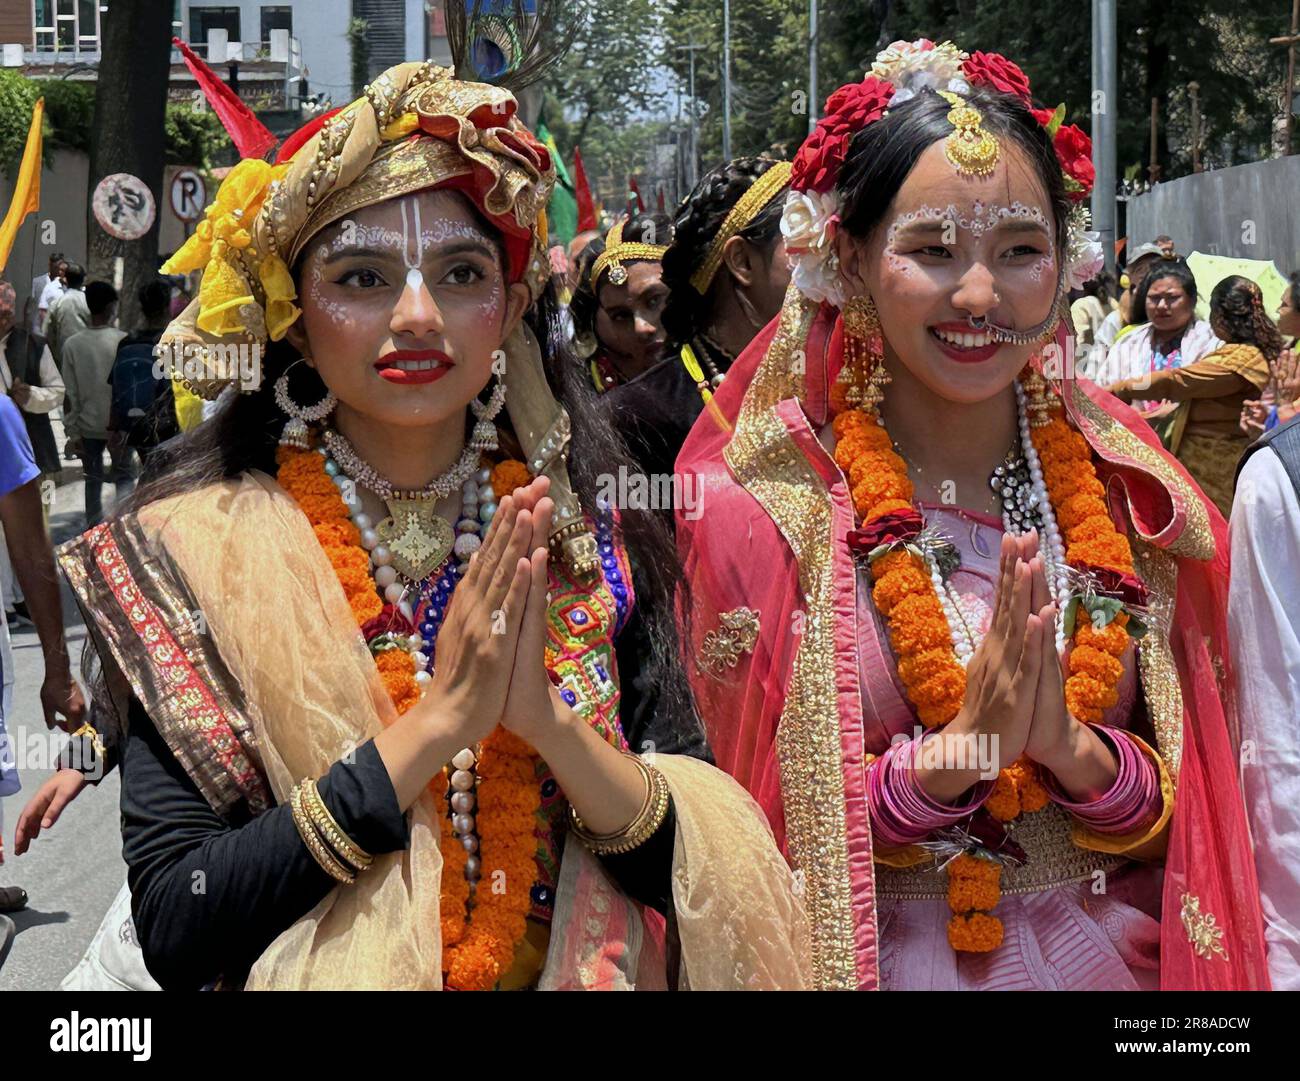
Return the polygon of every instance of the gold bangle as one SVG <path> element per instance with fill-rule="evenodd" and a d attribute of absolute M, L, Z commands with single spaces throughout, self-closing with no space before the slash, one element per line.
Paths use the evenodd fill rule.
<path fill-rule="evenodd" d="M 633 850 L 643 844 L 658 831 L 666 816 L 670 801 L 670 791 L 666 780 L 661 772 L 635 755 L 629 755 L 641 771 L 647 786 L 645 801 L 635 818 L 624 828 L 614 833 L 601 835 L 593 834 L 585 826 L 571 803 L 569 809 L 570 825 L 574 834 L 590 851 L 599 856 L 622 854 Z"/>
<path fill-rule="evenodd" d="M 319 794 L 316 779 L 305 779 L 301 784 L 304 808 L 322 840 L 332 848 L 335 856 L 356 871 L 366 870 L 373 862 L 374 857 L 357 846 L 346 834 L 329 811 Z"/>
<path fill-rule="evenodd" d="M 793 164 L 787 161 L 778 161 L 758 177 L 731 208 L 709 246 L 704 262 L 691 277 L 690 284 L 701 295 L 705 295 L 723 259 L 723 249 L 727 241 L 748 226 L 758 215 L 789 183 Z"/>
<path fill-rule="evenodd" d="M 317 834 L 303 805 L 302 786 L 298 785 L 291 791 L 290 798 L 294 822 L 305 845 L 318 864 L 330 877 L 343 884 L 352 884 L 356 877 L 333 856 Z"/>

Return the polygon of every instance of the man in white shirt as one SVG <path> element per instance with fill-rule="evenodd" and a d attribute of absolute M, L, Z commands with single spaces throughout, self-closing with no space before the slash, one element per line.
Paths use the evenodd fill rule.
<path fill-rule="evenodd" d="M 1300 990 L 1300 421 L 1299 417 L 1275 429 L 1249 449 L 1239 470 L 1230 526 L 1231 572 L 1228 615 L 1242 736 L 1241 773 L 1255 853 L 1270 976 L 1273 990 Z"/>
<path fill-rule="evenodd" d="M 65 273 L 66 292 L 51 303 L 45 326 L 45 335 L 57 367 L 63 371 L 63 344 L 75 334 L 89 327 L 90 315 L 84 291 L 85 279 L 85 269 L 80 264 L 69 263 Z"/>
<path fill-rule="evenodd" d="M 49 347 L 31 336 L 25 328 L 15 326 L 15 291 L 10 283 L 0 281 L 0 391 L 10 396 L 21 411 L 35 452 L 36 461 L 44 475 L 59 474 L 61 464 L 49 417 L 50 413 L 64 400 L 65 388 Z"/>
<path fill-rule="evenodd" d="M 48 304 L 42 305 L 42 299 L 46 289 L 52 281 L 59 282 L 62 288 L 61 276 L 66 263 L 63 253 L 56 253 L 49 257 L 48 272 L 33 279 L 31 292 L 27 304 L 27 324 L 29 332 L 39 337 L 44 336 L 44 324 L 48 311 Z"/>
<path fill-rule="evenodd" d="M 68 405 L 64 417 L 65 431 L 75 452 L 80 456 L 85 470 L 85 506 L 88 527 L 96 525 L 102 519 L 101 488 L 104 481 L 103 456 L 105 449 L 109 449 L 112 475 L 119 503 L 130 494 L 132 483 L 130 467 L 131 449 L 120 436 L 114 439 L 109 427 L 112 398 L 111 374 L 119 344 L 126 334 L 112 325 L 118 297 L 112 285 L 99 281 L 88 284 L 85 292 L 91 320 L 90 327 L 70 337 L 63 346 L 63 375 L 67 390 Z"/>

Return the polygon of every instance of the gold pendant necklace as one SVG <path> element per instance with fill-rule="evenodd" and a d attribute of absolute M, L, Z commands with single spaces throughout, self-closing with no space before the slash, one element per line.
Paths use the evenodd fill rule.
<path fill-rule="evenodd" d="M 381 543 L 389 548 L 393 556 L 392 565 L 399 575 L 411 583 L 418 583 L 426 579 L 445 562 L 454 544 L 453 528 L 437 511 L 437 501 L 430 496 L 411 492 L 394 492 L 385 500 L 390 516 L 379 524 L 376 531 Z"/>

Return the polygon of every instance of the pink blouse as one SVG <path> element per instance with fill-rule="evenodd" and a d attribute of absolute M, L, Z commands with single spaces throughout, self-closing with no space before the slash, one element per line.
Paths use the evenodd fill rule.
<path fill-rule="evenodd" d="M 874 834 L 884 845 L 899 846 L 923 841 L 933 832 L 957 823 L 982 806 L 993 790 L 992 780 L 978 782 L 954 805 L 940 803 L 922 791 L 911 762 L 931 732 L 922 732 L 896 673 L 896 659 L 891 655 L 860 657 L 867 749 L 878 756 L 868 767 L 869 812 Z M 1093 802 L 1074 803 L 1049 774 L 1042 777 L 1050 798 L 1096 833 L 1128 834 L 1160 815 L 1162 799 L 1157 768 L 1124 730 L 1131 718 L 1138 691 L 1133 649 L 1125 654 L 1117 704 L 1105 713 L 1105 723 L 1094 727 L 1116 756 L 1117 775 L 1110 789 Z M 1003 527 L 1000 519 L 954 507 L 921 504 L 928 522 L 939 526 L 961 551 L 961 563 L 952 580 L 963 609 L 982 635 L 987 631 L 992 611 Z M 859 593 L 860 618 L 876 620 L 879 643 L 888 643 L 884 625 L 870 598 L 869 579 L 864 568 Z"/>

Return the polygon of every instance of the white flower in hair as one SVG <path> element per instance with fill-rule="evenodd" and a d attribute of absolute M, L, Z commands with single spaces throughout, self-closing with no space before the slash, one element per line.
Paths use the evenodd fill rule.
<path fill-rule="evenodd" d="M 832 242 L 840 208 L 839 199 L 834 191 L 820 193 L 791 190 L 786 197 L 780 226 L 792 268 L 792 278 L 801 292 L 814 301 L 827 300 L 838 306 L 843 297 L 843 283 L 834 259 Z"/>
<path fill-rule="evenodd" d="M 1070 289 L 1078 289 L 1095 277 L 1104 264 L 1104 252 L 1099 233 L 1090 230 L 1091 221 L 1089 209 L 1081 203 L 1072 208 L 1067 223 L 1067 278 Z"/>
<path fill-rule="evenodd" d="M 963 77 L 962 64 L 968 55 L 948 40 L 938 45 L 926 38 L 911 42 L 896 41 L 878 54 L 871 68 L 871 74 L 894 85 L 896 92 L 893 101 L 897 103 L 908 99 L 923 89 L 945 89 L 958 93 L 970 90 Z"/>

